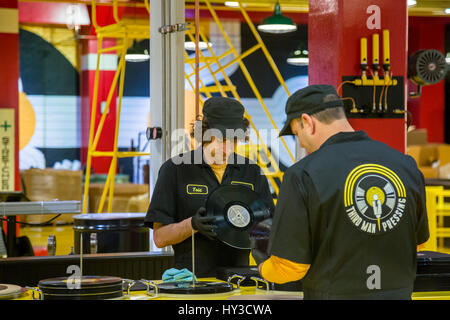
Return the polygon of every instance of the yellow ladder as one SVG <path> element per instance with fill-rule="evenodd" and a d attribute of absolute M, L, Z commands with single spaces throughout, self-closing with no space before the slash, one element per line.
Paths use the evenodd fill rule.
<path fill-rule="evenodd" d="M 133 39 L 141 39 L 150 38 L 150 31 L 149 24 L 131 24 L 125 21 L 120 20 L 118 14 L 118 0 L 113 0 L 113 15 L 116 23 L 102 27 L 97 24 L 96 16 L 97 0 L 92 0 L 92 22 L 96 30 L 98 40 L 97 61 L 94 83 L 93 98 L 91 110 L 91 117 L 85 181 L 83 201 L 82 213 L 87 213 L 87 208 L 92 160 L 93 157 L 111 157 L 112 159 L 105 184 L 102 194 L 97 212 L 102 213 L 108 191 L 108 212 L 112 212 L 112 208 L 115 180 L 115 175 L 117 168 L 117 162 L 118 158 L 141 156 L 148 156 L 150 153 L 142 152 L 122 152 L 118 151 L 118 139 L 120 118 L 122 102 L 126 62 L 125 57 L 127 50 Z M 120 56 L 117 69 L 110 87 L 106 103 L 105 109 L 102 114 L 97 130 L 95 130 L 95 120 L 97 112 L 97 106 L 99 82 L 99 71 L 101 54 L 109 51 L 117 51 Z M 113 150 L 109 151 L 98 151 L 97 147 L 114 92 L 116 87 L 120 77 L 118 99 Z M 102 48 L 103 38 L 111 38 L 120 39 L 122 43 L 112 47 Z M 149 7 L 148 0 L 145 0 L 145 6 L 149 13 Z"/>
<path fill-rule="evenodd" d="M 223 96 L 227 96 L 229 92 L 236 100 L 242 101 L 230 79 L 225 72 L 226 69 L 237 62 L 244 76 L 274 129 L 279 133 L 279 130 L 264 102 L 261 95 L 252 78 L 243 60 L 244 58 L 261 49 L 275 75 L 289 96 L 291 96 L 282 76 L 277 67 L 244 7 L 240 4 L 239 9 L 256 40 L 257 44 L 240 54 L 238 52 L 233 45 L 220 20 L 214 8 L 211 4 L 209 0 L 204 0 L 205 3 L 220 31 L 225 39 L 229 49 L 220 55 L 216 56 L 210 46 L 206 36 L 202 30 L 199 31 L 200 40 L 206 42 L 208 51 L 211 56 L 207 57 L 199 50 L 200 62 L 205 64 L 198 69 L 201 70 L 207 69 L 214 80 L 215 86 L 205 86 L 201 79 L 199 81 L 201 86 L 200 91 L 205 94 L 207 98 L 211 97 L 213 93 L 219 93 Z M 250 144 L 247 149 L 240 148 L 242 155 L 254 157 L 259 164 L 274 188 L 276 194 L 278 195 L 279 189 L 276 178 L 282 181 L 283 174 L 267 146 L 263 140 L 251 119 L 250 115 L 246 112 L 245 117 L 249 119 L 250 124 L 256 135 L 258 140 L 256 144 Z M 226 64 L 222 65 L 219 60 L 231 54 L 235 57 Z M 195 88 L 190 78 L 195 75 L 195 71 L 189 74 L 185 73 L 186 79 L 195 92 Z M 294 163 L 295 159 L 287 145 L 284 138 L 280 138 L 289 155 Z M 194 69 L 194 59 L 189 58 L 187 53 L 185 53 L 186 62 Z M 194 32 L 191 27 L 186 33 L 192 42 L 194 39 Z M 222 85 L 215 75 L 220 73 L 223 77 L 226 85 Z M 214 72 L 211 67 L 214 63 L 219 67 Z M 269 169 L 269 162 L 271 169 Z"/>

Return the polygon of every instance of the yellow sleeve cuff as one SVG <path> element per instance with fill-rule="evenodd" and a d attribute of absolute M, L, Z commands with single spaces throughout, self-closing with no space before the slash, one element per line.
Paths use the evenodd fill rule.
<path fill-rule="evenodd" d="M 417 246 L 417 252 L 424 250 L 426 246 L 426 241 L 425 243 L 418 245 Z"/>
<path fill-rule="evenodd" d="M 310 264 L 304 264 L 298 263 L 272 255 L 269 259 L 263 262 L 260 269 L 261 276 L 267 281 L 276 283 L 280 284 L 299 280 L 303 278 L 306 274 L 310 267 Z"/>

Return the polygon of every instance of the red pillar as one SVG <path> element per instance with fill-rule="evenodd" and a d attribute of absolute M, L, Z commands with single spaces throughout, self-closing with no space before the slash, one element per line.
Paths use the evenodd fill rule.
<path fill-rule="evenodd" d="M 18 0 L 5 0 L 0 2 L 0 42 L 2 45 L 0 52 L 0 86 L 1 90 L 0 97 L 0 124 L 5 124 L 5 128 L 0 128 L 2 137 L 11 137 L 13 141 L 9 140 L 9 144 L 4 146 L 1 143 L 2 155 L 0 162 L 1 178 L 0 191 L 20 191 L 19 152 L 19 103 L 18 90 L 19 68 L 19 43 Z M 19 224 L 16 227 L 16 236 L 19 232 Z M 6 222 L 3 222 L 3 229 L 6 230 Z M 8 155 L 4 157 L 4 151 L 7 151 Z M 7 133 L 8 127 L 11 131 Z"/>
<path fill-rule="evenodd" d="M 342 76 L 360 76 L 360 38 L 364 37 L 368 38 L 368 57 L 371 62 L 371 41 L 373 33 L 378 33 L 380 37 L 380 61 L 382 61 L 382 30 L 390 29 L 390 51 L 392 72 L 394 76 L 403 76 L 405 81 L 399 85 L 406 86 L 407 67 L 407 8 L 406 1 L 378 0 L 360 0 L 356 1 L 340 0 L 325 0 L 319 1 L 309 0 L 308 46 L 310 59 L 309 68 L 309 84 L 331 84 L 337 87 L 342 81 Z M 350 123 L 357 130 L 364 130 L 374 139 L 381 141 L 405 153 L 406 139 L 406 122 L 404 118 L 398 119 L 364 119 L 350 119 Z M 373 11 L 367 9 L 374 5 L 379 8 L 380 29 L 370 29 L 372 20 Z M 404 98 L 406 106 L 406 93 Z M 367 23 L 369 18 L 369 27 Z"/>
<path fill-rule="evenodd" d="M 408 99 L 408 109 L 411 113 L 412 117 L 412 124 L 418 128 L 422 128 L 427 129 L 428 142 L 437 143 L 444 143 L 445 95 L 445 80 L 436 84 L 422 87 L 422 93 L 420 97 L 416 98 Z M 445 19 L 422 17 L 411 17 L 409 20 L 409 27 L 408 54 L 411 55 L 417 50 L 430 49 L 434 49 L 439 51 L 445 55 L 445 28 L 449 20 Z M 417 91 L 416 86 L 411 82 L 409 82 L 409 91 Z"/>
<path fill-rule="evenodd" d="M 4 0 L 0 2 L 0 41 L 2 48 L 0 51 L 0 86 L 1 90 L 0 99 L 0 108 L 11 109 L 11 118 L 14 123 L 10 125 L 14 132 L 10 135 L 15 139 L 8 148 L 9 158 L 8 164 L 4 163 L 3 157 L 0 162 L 1 172 L 5 169 L 9 171 L 8 175 L 13 177 L 9 183 L 0 183 L 0 191 L 20 190 L 20 179 L 18 154 L 19 138 L 18 118 L 19 106 L 18 90 L 19 68 L 19 37 L 18 33 L 19 29 L 18 18 L 18 0 Z M 6 120 L 9 126 L 9 120 L 1 118 L 0 124 L 4 124 Z M 2 131 L 4 133 L 9 127 L 6 126 Z M 4 177 L 2 172 L 2 182 Z M 7 114 L 6 118 L 10 118 Z M 2 118 L 4 114 L 2 111 Z"/>

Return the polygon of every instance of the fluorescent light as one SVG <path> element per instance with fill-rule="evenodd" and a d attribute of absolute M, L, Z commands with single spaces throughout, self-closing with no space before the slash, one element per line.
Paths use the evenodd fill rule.
<path fill-rule="evenodd" d="M 184 44 L 186 50 L 193 51 L 196 49 L 195 42 L 191 41 L 186 41 Z M 204 50 L 208 48 L 207 43 L 202 41 L 201 41 L 199 43 L 199 48 L 200 50 Z M 209 47 L 212 47 L 212 43 L 210 42 L 208 42 Z"/>
<path fill-rule="evenodd" d="M 289 64 L 299 66 L 307 66 L 309 63 L 309 57 L 308 52 L 307 50 L 297 49 L 288 57 L 287 62 Z"/>
<path fill-rule="evenodd" d="M 446 8 L 444 11 L 445 14 L 450 14 L 450 8 Z"/>
<path fill-rule="evenodd" d="M 407 0 L 407 5 L 408 7 L 415 6 L 417 3 L 417 1 L 415 0 Z"/>
<path fill-rule="evenodd" d="M 225 6 L 232 7 L 239 7 L 239 2 L 235 1 L 225 1 Z"/>
<path fill-rule="evenodd" d="M 293 31 L 294 31 L 298 28 L 294 25 L 278 24 L 267 24 L 265 25 L 258 25 L 257 29 L 264 32 L 273 33 L 285 33 Z"/>
<path fill-rule="evenodd" d="M 132 46 L 128 49 L 126 54 L 125 56 L 125 60 L 129 62 L 142 62 L 150 59 L 150 56 L 147 50 L 142 48 L 137 42 L 135 39 Z"/>
<path fill-rule="evenodd" d="M 149 54 L 126 54 L 125 56 L 125 60 L 129 62 L 142 62 L 150 59 L 150 58 Z"/>
<path fill-rule="evenodd" d="M 301 66 L 307 66 L 309 63 L 309 58 L 303 58 L 299 57 L 297 58 L 288 58 L 286 62 L 292 65 Z"/>

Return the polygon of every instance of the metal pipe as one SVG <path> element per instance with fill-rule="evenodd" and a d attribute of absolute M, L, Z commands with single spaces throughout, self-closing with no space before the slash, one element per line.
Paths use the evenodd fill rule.
<path fill-rule="evenodd" d="M 200 113 L 199 102 L 199 94 L 200 96 L 199 87 L 199 26 L 200 22 L 199 5 L 199 0 L 195 0 L 195 72 L 196 76 L 195 87 L 195 104 L 196 120 Z"/>
<path fill-rule="evenodd" d="M 171 37 L 174 36 L 174 33 L 169 33 L 164 36 L 164 40 L 166 45 L 166 50 L 164 54 L 166 58 L 166 72 L 164 77 L 165 85 L 165 95 L 166 102 L 164 106 L 166 115 L 166 146 L 165 161 L 171 157 L 171 149 L 172 151 L 171 143 L 172 121 L 171 113 L 173 104 L 172 103 L 172 94 L 171 76 L 172 72 L 171 45 Z M 165 10 L 166 18 L 166 23 L 172 25 L 171 12 L 171 0 L 166 0 L 166 12 Z"/>
<path fill-rule="evenodd" d="M 161 111 L 162 116 L 163 132 L 161 140 L 162 144 L 162 162 L 166 161 L 166 154 L 167 144 L 166 146 L 167 138 L 167 123 L 166 116 L 167 118 L 166 105 L 166 81 L 165 81 L 167 73 L 166 48 L 166 35 L 162 34 L 161 49 L 162 54 L 161 59 L 162 72 L 161 91 L 161 101 L 162 113 Z M 162 18 L 161 25 L 166 25 L 167 20 L 166 19 L 166 0 L 162 0 L 161 5 L 161 12 L 162 10 L 161 16 Z"/>

